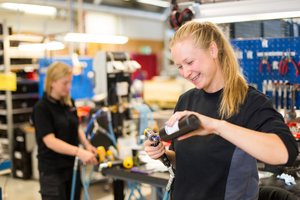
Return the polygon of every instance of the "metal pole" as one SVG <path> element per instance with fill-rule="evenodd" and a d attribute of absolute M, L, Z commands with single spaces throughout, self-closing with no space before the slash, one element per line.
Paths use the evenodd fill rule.
<path fill-rule="evenodd" d="M 6 93 L 6 109 L 7 129 L 7 135 L 9 143 L 9 148 L 10 160 L 12 161 L 12 160 L 13 158 L 13 149 L 14 151 L 13 144 L 13 126 L 12 107 L 12 97 L 11 92 L 10 90 L 6 90 L 5 95 Z M 6 19 L 4 19 L 3 24 L 3 38 L 4 66 L 4 72 L 6 73 L 10 73 L 10 67 L 9 48 L 10 48 L 9 41 L 9 36 L 7 23 Z M 13 162 L 12 162 L 11 162 L 11 167 L 13 170 Z"/>
<path fill-rule="evenodd" d="M 82 13 L 83 0 L 78 0 L 78 11 L 77 15 L 78 21 L 77 19 L 78 23 L 78 33 L 84 33 L 83 26 L 83 11 Z M 81 42 L 79 44 L 79 55 L 84 55 L 85 53 L 85 43 Z"/>
<path fill-rule="evenodd" d="M 18 27 L 17 32 L 17 34 L 21 34 L 21 30 L 20 25 L 21 27 L 20 16 L 20 10 L 18 5 L 17 14 L 17 22 L 18 26 L 16 27 Z"/>
<path fill-rule="evenodd" d="M 68 8 L 68 14 L 69 28 L 69 32 L 74 32 L 74 13 L 72 0 L 67 0 Z M 74 52 L 74 42 L 69 42 L 69 55 L 71 56 Z"/>
<path fill-rule="evenodd" d="M 47 31 L 48 24 L 46 20 L 44 23 L 44 38 L 43 43 L 47 45 L 47 44 L 50 40 L 48 36 L 47 37 L 48 33 L 48 29 Z M 50 58 L 50 51 L 46 49 L 45 50 L 45 58 L 48 59 Z"/>

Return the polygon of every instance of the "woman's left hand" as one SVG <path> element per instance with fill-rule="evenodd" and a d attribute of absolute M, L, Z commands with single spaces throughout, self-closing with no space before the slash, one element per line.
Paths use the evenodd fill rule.
<path fill-rule="evenodd" d="M 87 148 L 85 149 L 91 152 L 95 155 L 99 154 L 98 153 L 97 150 L 92 144 L 88 143 L 85 148 Z"/>
<path fill-rule="evenodd" d="M 197 116 L 200 121 L 200 128 L 196 130 L 179 137 L 178 136 L 178 140 L 182 140 L 196 135 L 204 136 L 213 133 L 219 134 L 215 132 L 217 123 L 221 121 L 220 120 L 214 119 L 200 114 L 192 111 L 188 111 L 184 110 L 186 111 L 179 111 L 173 114 L 165 124 L 168 126 L 173 126 L 174 123 L 184 117 L 188 115 L 193 114 Z"/>

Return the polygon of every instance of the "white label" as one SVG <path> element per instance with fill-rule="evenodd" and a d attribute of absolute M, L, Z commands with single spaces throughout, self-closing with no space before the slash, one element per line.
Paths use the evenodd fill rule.
<path fill-rule="evenodd" d="M 178 122 L 180 121 L 176 121 L 173 125 L 172 127 L 166 126 L 165 125 L 165 130 L 167 135 L 170 135 L 178 131 L 179 129 L 179 123 Z"/>
<path fill-rule="evenodd" d="M 16 170 L 16 176 L 19 177 L 23 177 L 23 171 L 19 170 Z"/>
<path fill-rule="evenodd" d="M 20 136 L 17 136 L 16 139 L 16 141 L 20 142 L 24 142 L 24 137 Z"/>
<path fill-rule="evenodd" d="M 20 159 L 22 159 L 22 155 L 19 151 L 15 151 L 14 154 L 15 158 Z"/>
<path fill-rule="evenodd" d="M 262 47 L 264 48 L 268 48 L 268 40 L 264 39 L 262 41 Z"/>
<path fill-rule="evenodd" d="M 247 52 L 247 59 L 253 59 L 253 51 L 249 50 Z"/>

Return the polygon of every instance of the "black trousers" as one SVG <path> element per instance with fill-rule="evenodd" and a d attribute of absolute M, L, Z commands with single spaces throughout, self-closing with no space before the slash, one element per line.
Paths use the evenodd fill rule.
<path fill-rule="evenodd" d="M 73 168 L 69 168 L 71 169 L 66 169 L 65 171 L 58 173 L 54 173 L 40 172 L 40 191 L 42 198 L 42 200 L 70 200 L 71 194 L 72 181 L 73 173 Z M 82 185 L 80 177 L 80 170 L 78 169 L 77 173 L 75 190 L 74 195 L 74 200 L 80 200 L 81 191 Z"/>

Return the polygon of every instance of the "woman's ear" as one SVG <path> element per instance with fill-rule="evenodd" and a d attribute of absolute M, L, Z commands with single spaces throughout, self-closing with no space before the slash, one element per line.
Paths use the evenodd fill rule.
<path fill-rule="evenodd" d="M 215 42 L 212 42 L 211 45 L 211 50 L 212 56 L 215 60 L 218 56 L 218 50 L 217 46 Z"/>
<path fill-rule="evenodd" d="M 55 83 L 56 82 L 52 80 L 51 82 L 50 80 L 50 86 L 53 87 L 53 86 Z"/>

